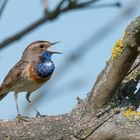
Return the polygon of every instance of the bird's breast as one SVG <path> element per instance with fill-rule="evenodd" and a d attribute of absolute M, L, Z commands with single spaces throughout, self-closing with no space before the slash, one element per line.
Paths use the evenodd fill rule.
<path fill-rule="evenodd" d="M 37 69 L 38 65 L 30 64 L 28 68 L 28 73 L 29 77 L 28 75 L 29 79 L 30 79 L 34 82 L 38 84 L 42 84 L 41 85 L 43 84 L 51 78 L 51 74 L 48 75 L 44 77 L 41 77 L 38 71 L 39 71 L 39 69 L 38 67 Z M 41 70 L 40 68 L 41 73 L 43 73 Z"/>
<path fill-rule="evenodd" d="M 48 61 L 44 62 L 37 64 L 36 69 L 37 74 L 41 77 L 44 78 L 45 78 L 52 74 L 55 68 L 54 63 L 51 61 Z"/>

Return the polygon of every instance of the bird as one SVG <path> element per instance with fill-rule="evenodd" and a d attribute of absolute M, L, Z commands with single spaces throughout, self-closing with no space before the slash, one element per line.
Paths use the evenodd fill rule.
<path fill-rule="evenodd" d="M 40 40 L 42 41 L 37 41 L 33 42 L 27 46 L 24 51 L 21 58 L 13 68 L 9 71 L 7 75 L 4 79 L 3 82 L 0 87 L 0 100 L 2 100 L 10 91 L 14 92 L 14 98 L 16 106 L 17 113 L 17 117 L 22 117 L 19 110 L 18 101 L 18 93 L 22 92 L 26 92 L 26 99 L 28 102 L 36 112 L 36 116 L 42 116 L 38 110 L 31 101 L 30 98 L 31 93 L 32 93 L 46 83 L 51 77 L 55 69 L 55 66 L 53 61 L 52 60 L 52 55 L 55 54 L 63 54 L 60 52 L 50 51 L 47 49 L 61 41 L 52 43 L 48 41 L 44 41 Z"/>

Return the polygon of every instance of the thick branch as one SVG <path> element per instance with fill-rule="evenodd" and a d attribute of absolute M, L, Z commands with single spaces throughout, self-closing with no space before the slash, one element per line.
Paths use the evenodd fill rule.
<path fill-rule="evenodd" d="M 125 48 L 122 53 L 118 56 L 117 60 L 112 60 L 110 59 L 107 63 L 106 67 L 105 68 L 98 77 L 97 82 L 96 82 L 89 99 L 91 104 L 93 104 L 93 108 L 96 109 L 102 108 L 106 103 L 108 103 L 115 93 L 119 85 L 120 85 L 124 78 L 127 74 L 129 70 L 136 58 L 138 54 L 138 48 L 140 45 L 140 40 L 139 42 L 140 34 L 140 17 L 138 17 L 128 26 L 125 32 L 125 36 L 123 42 L 123 47 Z"/>
<path fill-rule="evenodd" d="M 27 118 L 28 122 L 22 122 L 18 123 L 18 121 L 0 121 L 0 139 L 4 139 L 19 140 L 33 140 L 31 139 L 38 140 L 38 139 L 45 140 L 97 140 L 120 140 L 125 139 L 132 140 L 130 139 L 136 140 L 140 137 L 139 130 L 140 130 L 140 126 L 138 125 L 139 121 L 131 121 L 126 119 L 128 118 L 123 117 L 121 113 L 120 114 L 116 114 L 106 113 L 102 115 L 92 115 L 87 112 L 86 111 L 86 116 L 80 117 L 80 119 L 78 115 L 79 111 L 75 111 L 69 114 L 62 115 L 58 116 L 52 116 L 41 118 L 36 118 L 28 119 Z M 79 110 L 81 107 L 80 106 L 79 104 Z M 84 105 L 83 103 L 82 106 Z"/>

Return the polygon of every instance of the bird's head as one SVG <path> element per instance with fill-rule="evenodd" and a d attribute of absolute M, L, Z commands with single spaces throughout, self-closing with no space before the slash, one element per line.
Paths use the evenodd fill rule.
<path fill-rule="evenodd" d="M 52 43 L 47 41 L 37 41 L 32 43 L 24 50 L 22 58 L 23 59 L 27 61 L 31 61 L 37 58 L 37 57 L 41 57 L 40 56 L 45 58 L 48 59 L 46 58 L 51 58 L 52 54 L 62 54 L 59 52 L 48 51 L 48 47 L 49 48 L 54 45 L 60 42 L 56 42 Z"/>

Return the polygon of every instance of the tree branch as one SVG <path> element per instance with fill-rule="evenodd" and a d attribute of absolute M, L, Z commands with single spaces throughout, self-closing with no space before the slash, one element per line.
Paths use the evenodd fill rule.
<path fill-rule="evenodd" d="M 93 108 L 96 109 L 102 108 L 105 104 L 109 102 L 109 101 L 113 96 L 118 87 L 121 83 L 127 74 L 133 63 L 138 55 L 138 48 L 140 45 L 140 40 L 139 42 L 140 34 L 140 17 L 139 17 L 131 23 L 127 28 L 125 32 L 125 35 L 123 41 L 123 48 L 125 48 L 122 53 L 122 55 L 121 53 L 118 59 L 117 57 L 117 61 L 113 61 L 110 59 L 107 63 L 106 67 L 101 73 L 98 77 L 98 78 L 93 89 L 92 90 L 91 95 L 89 99 L 92 104 L 93 104 Z"/>
<path fill-rule="evenodd" d="M 63 3 L 67 0 L 62 0 L 53 11 L 49 12 L 48 10 L 47 13 L 45 15 L 38 20 L 33 23 L 17 33 L 7 38 L 0 43 L 0 49 L 2 49 L 8 45 L 9 45 L 14 42 L 20 39 L 26 35 L 28 33 L 34 30 L 35 29 L 36 29 L 41 25 L 55 19 L 63 13 L 67 13 L 66 12 L 76 9 L 75 10 L 84 8 L 90 6 L 90 4 L 92 4 L 98 1 L 99 0 L 90 0 L 85 2 L 79 3 L 78 3 L 75 1 L 70 2 L 69 4 L 64 7 L 62 7 Z"/>

